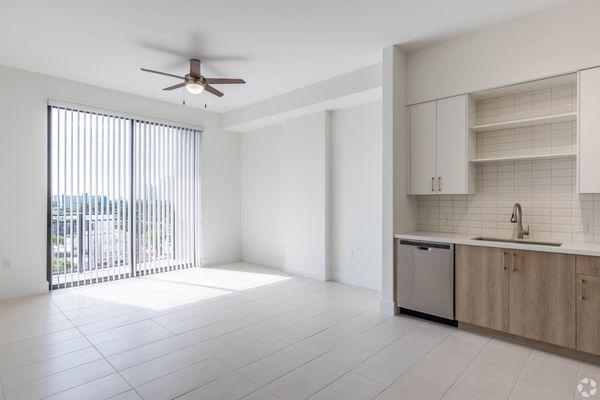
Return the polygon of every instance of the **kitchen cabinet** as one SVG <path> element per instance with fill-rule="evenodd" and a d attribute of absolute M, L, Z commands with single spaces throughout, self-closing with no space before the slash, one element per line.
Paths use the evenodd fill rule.
<path fill-rule="evenodd" d="M 411 155 L 410 159 L 411 171 L 411 178 L 410 182 L 411 190 L 411 194 L 429 194 L 437 192 L 436 151 L 436 101 L 414 105 L 410 107 L 410 128 L 411 134 L 410 147 Z"/>
<path fill-rule="evenodd" d="M 469 162 L 468 147 L 469 140 L 467 110 L 468 95 L 462 95 L 409 106 L 408 110 L 410 123 L 410 164 L 411 168 L 410 177 L 410 194 L 465 194 L 473 192 L 472 175 L 472 167 Z"/>
<path fill-rule="evenodd" d="M 577 349 L 589 353 L 600 354 L 600 277 L 596 277 L 583 275 L 577 275 L 578 285 L 577 316 Z"/>
<path fill-rule="evenodd" d="M 498 248 L 491 248 L 475 246 L 457 246 L 455 258 L 456 262 L 455 281 L 456 286 L 455 293 L 455 303 L 456 317 L 458 321 L 502 331 L 508 331 L 508 271 L 507 266 L 508 252 Z"/>
<path fill-rule="evenodd" d="M 458 321 L 501 331 L 570 348 L 576 348 L 576 283 L 575 256 L 562 254 L 460 245 L 456 247 L 456 317 Z"/>
<path fill-rule="evenodd" d="M 577 349 L 589 353 L 600 354 L 600 257 L 595 257 L 577 256 Z"/>
<path fill-rule="evenodd" d="M 511 251 L 511 258 L 509 288 L 509 333 L 570 348 L 576 347 L 575 255 L 528 251 Z"/>
<path fill-rule="evenodd" d="M 600 193 L 600 179 L 597 178 L 600 173 L 600 160 L 597 155 L 600 154 L 600 113 L 597 112 L 600 108 L 600 67 L 579 71 L 578 89 L 579 97 L 578 142 L 577 173 L 578 193 Z"/>

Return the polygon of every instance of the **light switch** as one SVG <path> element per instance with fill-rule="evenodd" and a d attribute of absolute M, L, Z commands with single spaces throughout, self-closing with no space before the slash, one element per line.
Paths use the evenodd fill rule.
<path fill-rule="evenodd" d="M 576 223 L 576 231 L 579 232 L 587 232 L 587 223 L 586 219 L 582 218 L 577 218 Z"/>

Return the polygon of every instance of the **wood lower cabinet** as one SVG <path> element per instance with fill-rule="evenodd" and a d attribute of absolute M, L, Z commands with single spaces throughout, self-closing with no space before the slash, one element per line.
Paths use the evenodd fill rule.
<path fill-rule="evenodd" d="M 506 263 L 508 252 L 503 249 L 461 245 L 456 247 L 455 303 L 456 317 L 458 321 L 503 331 L 508 331 L 508 282 L 509 274 Z"/>
<path fill-rule="evenodd" d="M 589 353 L 600 354 L 600 277 L 577 275 L 578 285 L 577 316 L 577 349 Z"/>
<path fill-rule="evenodd" d="M 600 354 L 600 257 L 577 256 L 577 349 L 583 351 L 596 354 Z"/>
<path fill-rule="evenodd" d="M 461 322 L 476 325 L 562 346 L 576 349 L 577 340 L 576 329 L 576 256 L 564 254 L 457 245 L 456 250 L 456 275 L 455 279 L 456 319 Z"/>
<path fill-rule="evenodd" d="M 528 251 L 511 251 L 509 290 L 509 333 L 570 348 L 576 348 L 576 272 L 575 256 L 563 254 Z"/>

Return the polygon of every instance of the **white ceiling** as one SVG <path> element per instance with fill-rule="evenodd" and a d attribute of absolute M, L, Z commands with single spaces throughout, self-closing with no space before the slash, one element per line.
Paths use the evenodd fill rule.
<path fill-rule="evenodd" d="M 203 59 L 203 75 L 213 77 L 241 77 L 249 83 L 243 86 L 218 86 L 226 93 L 223 98 L 206 95 L 209 110 L 224 112 L 356 69 L 379 62 L 382 48 L 395 43 L 403 44 L 409 49 L 563 3 L 568 0 L 224 0 L 214 1 L 192 0 L 96 0 L 0 0 L 0 64 L 6 65 L 158 99 L 175 102 L 186 100 L 188 105 L 204 107 L 204 95 L 193 97 L 183 89 L 165 93 L 162 88 L 178 82 L 170 78 L 139 72 L 140 66 L 184 75 L 188 67 L 187 58 L 196 57 Z"/>

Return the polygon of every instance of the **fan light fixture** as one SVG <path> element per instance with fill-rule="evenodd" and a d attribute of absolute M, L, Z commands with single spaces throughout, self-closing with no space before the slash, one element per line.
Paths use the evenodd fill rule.
<path fill-rule="evenodd" d="M 164 72 L 142 68 L 140 69 L 143 71 L 166 76 L 183 80 L 183 82 L 162 89 L 168 91 L 179 89 L 185 87 L 188 92 L 195 95 L 203 93 L 205 91 L 221 98 L 224 94 L 213 86 L 211 84 L 243 84 L 246 82 L 242 79 L 222 78 L 206 78 L 200 74 L 200 59 L 190 59 L 190 72 L 182 76 L 172 74 Z"/>
<path fill-rule="evenodd" d="M 203 92 L 204 90 L 204 86 L 198 83 L 194 82 L 187 82 L 185 86 L 188 92 L 189 92 L 192 94 L 199 94 Z"/>

